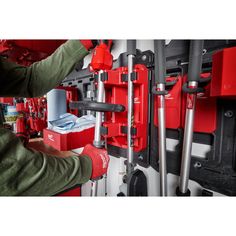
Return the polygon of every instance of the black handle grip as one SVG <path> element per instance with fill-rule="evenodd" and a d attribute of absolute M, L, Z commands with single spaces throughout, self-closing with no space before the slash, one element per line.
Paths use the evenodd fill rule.
<path fill-rule="evenodd" d="M 136 40 L 127 40 L 127 55 L 136 55 Z"/>
<path fill-rule="evenodd" d="M 203 52 L 204 40 L 191 40 L 190 44 L 189 59 L 188 77 L 188 81 L 194 81 L 198 82 L 200 77 L 202 66 L 202 56 Z"/>
<path fill-rule="evenodd" d="M 165 40 L 154 40 L 154 44 L 155 58 L 155 79 L 156 83 L 160 84 L 165 84 L 166 66 L 165 46 Z"/>
<path fill-rule="evenodd" d="M 87 110 L 101 112 L 121 112 L 125 111 L 125 107 L 123 105 L 117 104 L 104 103 L 100 102 L 82 101 L 73 101 L 75 102 L 70 102 L 69 107 L 71 108 L 69 109 Z"/>

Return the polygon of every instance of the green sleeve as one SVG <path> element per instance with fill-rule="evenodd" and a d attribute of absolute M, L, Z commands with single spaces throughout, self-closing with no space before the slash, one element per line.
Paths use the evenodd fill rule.
<path fill-rule="evenodd" d="M 30 149 L 25 148 L 19 138 L 16 137 L 11 131 L 0 128 L 0 173 L 0 196 L 15 196 L 19 195 L 24 196 L 51 196 L 65 190 L 78 184 L 82 184 L 86 182 L 90 179 L 92 170 L 92 164 L 90 158 L 83 156 L 74 156 L 65 158 L 61 158 L 47 155 Z"/>
<path fill-rule="evenodd" d="M 21 66 L 0 57 L 0 97 L 36 97 L 41 96 L 45 94 L 52 89 L 59 85 L 62 81 L 71 71 L 77 62 L 83 59 L 88 53 L 84 46 L 81 44 L 79 40 L 69 40 L 58 48 L 52 55 L 43 60 L 34 63 L 28 67 Z"/>

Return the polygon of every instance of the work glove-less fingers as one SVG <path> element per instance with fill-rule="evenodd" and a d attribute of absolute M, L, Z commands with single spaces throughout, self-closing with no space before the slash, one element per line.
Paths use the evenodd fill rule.
<path fill-rule="evenodd" d="M 92 162 L 92 170 L 91 179 L 97 179 L 101 177 L 105 174 L 107 173 L 108 166 L 109 162 L 110 159 L 106 149 L 101 149 L 97 148 L 90 144 L 89 144 L 85 146 L 82 153 L 80 154 L 90 158 Z"/>

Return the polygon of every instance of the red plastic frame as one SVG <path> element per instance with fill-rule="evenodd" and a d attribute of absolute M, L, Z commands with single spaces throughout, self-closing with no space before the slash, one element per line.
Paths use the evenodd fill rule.
<path fill-rule="evenodd" d="M 128 71 L 127 67 L 121 67 L 114 70 L 108 71 L 108 80 L 104 81 L 106 102 L 108 103 L 119 104 L 123 105 L 126 109 L 124 112 L 115 113 L 107 112 L 105 114 L 105 121 L 102 125 L 108 129 L 108 133 L 102 136 L 107 139 L 107 143 L 113 146 L 123 148 L 127 148 L 127 135 L 124 133 L 122 133 L 122 126 L 127 127 L 127 82 L 122 81 L 122 73 L 127 75 Z M 133 127 L 136 128 L 136 133 L 137 134 L 133 135 L 134 141 L 134 151 L 139 152 L 143 150 L 147 147 L 148 123 L 148 100 L 149 86 L 148 69 L 143 65 L 135 65 L 134 70 L 137 74 L 137 79 L 133 81 L 134 87 L 134 123 Z"/>

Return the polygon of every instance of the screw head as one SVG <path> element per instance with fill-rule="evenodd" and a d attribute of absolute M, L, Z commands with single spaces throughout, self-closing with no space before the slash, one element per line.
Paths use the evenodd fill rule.
<path fill-rule="evenodd" d="M 233 111 L 229 110 L 224 113 L 225 117 L 232 118 L 234 115 Z"/>
<path fill-rule="evenodd" d="M 128 179 L 127 175 L 124 175 L 122 179 L 123 183 L 127 183 L 127 179 Z"/>
<path fill-rule="evenodd" d="M 144 161 L 144 158 L 141 154 L 140 156 L 139 154 L 138 159 L 142 161 L 143 159 Z"/>
<path fill-rule="evenodd" d="M 142 61 L 146 61 L 147 57 L 148 56 L 144 55 L 141 57 Z"/>
<path fill-rule="evenodd" d="M 194 167 L 198 169 L 202 167 L 201 163 L 199 162 L 195 162 L 194 165 Z"/>

